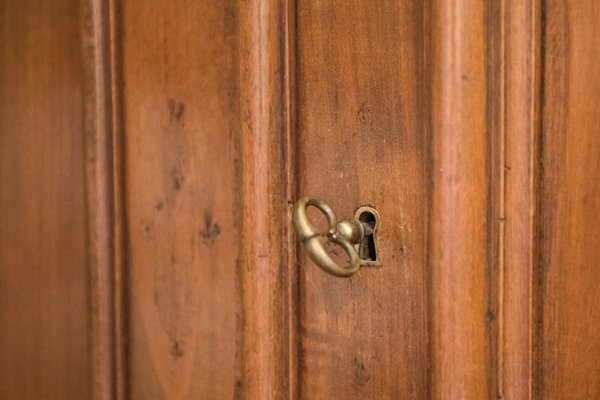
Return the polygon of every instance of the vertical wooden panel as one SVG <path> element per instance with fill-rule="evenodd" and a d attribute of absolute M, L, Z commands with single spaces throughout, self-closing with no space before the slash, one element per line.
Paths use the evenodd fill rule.
<path fill-rule="evenodd" d="M 363 399 L 424 399 L 428 394 L 427 371 L 428 366 L 426 273 L 427 179 L 427 141 L 424 128 L 424 41 L 422 4 L 414 1 L 371 2 L 312 1 L 297 3 L 297 56 L 298 170 L 300 178 L 300 194 L 320 196 L 330 203 L 339 216 L 351 216 L 359 205 L 369 204 L 377 208 L 382 216 L 380 238 L 382 269 L 364 269 L 351 278 L 343 279 L 327 275 L 306 258 L 302 258 L 300 299 L 301 359 L 301 397 L 306 399 L 325 398 Z"/>
<path fill-rule="evenodd" d="M 532 388 L 533 368 L 533 276 L 537 235 L 535 231 L 536 183 L 539 159 L 538 142 L 538 124 L 540 68 L 539 52 L 540 38 L 539 30 L 540 26 L 539 1 L 533 0 L 528 1 L 510 0 L 506 2 L 506 44 L 505 57 L 506 73 L 505 94 L 506 158 L 503 167 L 506 178 L 505 207 L 505 236 L 503 275 L 502 316 L 502 345 L 503 363 L 502 396 L 509 399 L 531 399 L 533 395 Z"/>
<path fill-rule="evenodd" d="M 600 257 L 599 236 L 600 190 L 597 184 L 600 178 L 600 145 L 598 104 L 600 99 L 600 5 L 594 0 L 571 2 L 554 0 L 544 2 L 543 73 L 543 100 L 541 150 L 540 248 L 538 277 L 539 281 L 539 319 L 536 393 L 546 399 L 581 398 L 598 398 L 600 394 L 600 323 L 599 261 Z"/>
<path fill-rule="evenodd" d="M 88 398 L 91 393 L 88 350 L 87 285 L 86 217 L 84 166 L 83 101 L 84 83 L 82 47 L 81 4 L 75 1 L 3 1 L 0 6 L 0 324 L 0 394 L 3 399 L 41 399 Z"/>
<path fill-rule="evenodd" d="M 488 311 L 488 247 L 488 219 L 489 151 L 487 134 L 486 93 L 487 89 L 485 11 L 483 2 L 466 0 L 455 2 L 433 1 L 430 6 L 430 19 L 431 109 L 432 168 L 431 217 L 429 257 L 431 280 L 432 399 L 459 398 L 492 398 L 492 384 L 489 358 L 492 354 L 489 336 L 495 315 Z"/>
<path fill-rule="evenodd" d="M 146 2 L 123 1 L 121 5 L 123 88 L 123 126 L 125 138 L 125 195 L 128 239 L 129 309 L 130 317 L 128 351 L 129 384 L 131 399 L 166 398 L 233 398 L 236 385 L 236 351 L 239 291 L 236 285 L 236 263 L 239 245 L 237 219 L 240 215 L 236 183 L 237 121 L 236 12 L 233 1 L 203 2 L 154 0 Z"/>
<path fill-rule="evenodd" d="M 238 394 L 245 399 L 294 398 L 297 384 L 295 378 L 295 297 L 294 282 L 296 282 L 294 245 L 290 223 L 291 197 L 295 182 L 293 169 L 295 154 L 290 112 L 290 41 L 291 2 L 275 0 L 254 0 L 239 2 L 240 45 L 239 49 L 240 125 L 240 211 L 241 243 L 240 272 L 242 299 L 241 383 Z"/>

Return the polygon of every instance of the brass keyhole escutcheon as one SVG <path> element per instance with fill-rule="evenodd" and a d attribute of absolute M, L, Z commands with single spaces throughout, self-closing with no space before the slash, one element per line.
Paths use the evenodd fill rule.
<path fill-rule="evenodd" d="M 350 277 L 362 267 L 382 267 L 378 249 L 377 233 L 380 223 L 380 216 L 376 209 L 370 206 L 362 206 L 355 212 L 355 217 L 339 220 L 331 207 L 324 200 L 314 197 L 304 197 L 297 201 L 293 209 L 292 221 L 297 234 L 298 240 L 302 242 L 311 260 L 326 272 L 339 277 Z M 328 229 L 322 232 L 318 229 L 308 220 L 307 209 L 311 206 L 316 208 L 324 214 L 328 222 Z M 333 243 L 343 248 L 349 258 L 346 265 L 342 266 L 332 259 L 327 249 L 327 242 Z"/>

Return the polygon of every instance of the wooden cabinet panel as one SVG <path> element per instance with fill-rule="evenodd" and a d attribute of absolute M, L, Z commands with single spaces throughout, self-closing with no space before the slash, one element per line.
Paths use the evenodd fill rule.
<path fill-rule="evenodd" d="M 600 393 L 600 340 L 598 280 L 600 194 L 594 182 L 600 178 L 598 28 L 600 9 L 593 0 L 416 1 L 228 0 L 219 2 L 102 0 L 40 2 L 8 0 L 0 2 L 0 395 L 1 399 L 72 398 L 122 399 L 201 398 L 373 399 L 596 398 Z M 357 206 L 370 204 L 381 213 L 378 251 L 384 267 L 364 270 L 345 280 L 320 271 L 296 242 L 290 218 L 294 201 L 303 195 L 324 198 L 341 217 L 352 216 Z"/>
<path fill-rule="evenodd" d="M 546 399 L 581 398 L 597 398 L 600 394 L 600 324 L 600 295 L 598 289 L 598 270 L 600 259 L 598 240 L 600 233 L 600 193 L 597 183 L 600 178 L 600 115 L 597 108 L 600 103 L 600 66 L 599 61 L 600 37 L 600 9 L 597 2 L 589 0 L 580 2 L 550 1 L 544 6 L 542 112 L 540 145 L 541 155 L 539 218 L 539 259 L 536 273 L 539 284 L 538 291 L 537 366 L 536 393 Z"/>
<path fill-rule="evenodd" d="M 82 39 L 82 11 L 79 2 L 67 0 L 45 2 L 29 1 L 3 1 L 0 5 L 0 397 L 7 400 L 40 399 L 88 398 L 91 392 L 90 381 L 91 361 L 88 355 L 88 288 L 87 211 L 85 195 L 84 112 L 84 69 Z"/>
<path fill-rule="evenodd" d="M 407 1 L 371 2 L 314 2 L 297 3 L 297 126 L 299 194 L 319 196 L 328 201 L 339 216 L 352 216 L 358 205 L 371 204 L 381 213 L 380 250 L 383 269 L 364 269 L 349 279 L 341 279 L 325 274 L 302 254 L 300 288 L 300 397 L 306 399 L 345 398 L 410 399 L 424 398 L 428 393 L 427 298 L 426 275 L 428 188 L 428 142 L 424 127 L 427 114 L 423 112 L 425 98 L 423 8 L 418 2 Z"/>
<path fill-rule="evenodd" d="M 232 398 L 236 385 L 237 306 L 240 294 L 236 281 L 236 261 L 238 257 L 238 203 L 236 170 L 237 132 L 237 74 L 235 53 L 236 31 L 233 2 L 190 2 L 168 0 L 141 3 L 124 0 L 121 5 L 122 86 L 124 151 L 124 193 L 127 235 L 127 295 L 129 310 L 127 361 L 129 394 L 132 399 L 167 398 Z"/>

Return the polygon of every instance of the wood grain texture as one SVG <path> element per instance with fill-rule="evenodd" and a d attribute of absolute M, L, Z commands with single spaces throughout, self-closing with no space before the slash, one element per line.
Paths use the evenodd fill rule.
<path fill-rule="evenodd" d="M 600 323 L 599 269 L 600 255 L 599 238 L 600 192 L 597 183 L 600 178 L 600 145 L 598 105 L 600 101 L 600 5 L 595 0 L 573 2 L 561 1 L 545 1 L 543 9 L 543 104 L 540 149 L 541 157 L 539 228 L 540 243 L 537 275 L 538 283 L 538 317 L 536 395 L 545 399 L 582 398 L 590 399 L 600 397 Z"/>
<path fill-rule="evenodd" d="M 506 399 L 532 399 L 533 357 L 533 336 L 535 328 L 533 324 L 533 281 L 537 238 L 535 219 L 537 196 L 536 185 L 539 169 L 539 122 L 540 48 L 540 1 L 522 1 L 508 0 L 505 5 L 505 83 L 504 87 L 505 157 L 503 168 L 505 176 L 504 209 L 504 246 L 501 250 L 503 259 L 502 269 L 501 330 L 502 376 L 500 394 Z"/>
<path fill-rule="evenodd" d="M 127 254 L 129 319 L 128 356 L 129 395 L 131 399 L 233 398 L 236 391 L 236 344 L 239 339 L 240 319 L 238 315 L 240 298 L 236 267 L 239 254 L 239 210 L 236 163 L 238 120 L 238 70 L 236 66 L 237 20 L 235 2 L 199 2 L 156 0 L 142 3 L 123 0 L 119 6 L 121 24 L 125 190 L 124 195 L 127 224 Z"/>
<path fill-rule="evenodd" d="M 105 85 L 110 86 L 105 92 L 111 97 L 104 100 L 110 112 L 107 131 L 111 133 L 112 157 L 108 156 L 111 160 L 112 166 L 112 180 L 113 212 L 112 227 L 114 236 L 112 242 L 114 258 L 112 275 L 113 279 L 112 289 L 113 297 L 112 305 L 114 312 L 112 321 L 113 343 L 113 371 L 111 383 L 114 395 L 117 400 L 124 400 L 128 398 L 128 336 L 129 318 L 127 252 L 127 227 L 125 195 L 126 191 L 125 160 L 125 138 L 123 126 L 123 95 L 124 87 L 123 83 L 122 52 L 123 48 L 122 37 L 123 28 L 121 24 L 121 3 L 117 0 L 110 0 L 106 3 L 102 0 L 92 0 L 105 6 L 97 14 L 100 21 L 109 26 L 103 26 L 102 37 L 104 52 L 103 76 Z"/>
<path fill-rule="evenodd" d="M 239 219 L 241 234 L 241 243 L 239 269 L 242 300 L 242 342 L 239 351 L 241 355 L 241 379 L 238 396 L 247 399 L 272 399 L 294 398 L 297 390 L 296 373 L 295 313 L 296 307 L 296 292 L 295 247 L 290 225 L 292 198 L 295 182 L 294 175 L 295 143 L 292 139 L 291 115 L 290 56 L 291 2 L 272 0 L 254 0 L 239 2 L 239 86 L 240 102 L 239 151 L 240 163 L 239 176 L 240 194 Z"/>
<path fill-rule="evenodd" d="M 91 389 L 88 329 L 87 240 L 88 229 L 86 204 L 84 123 L 84 67 L 82 51 L 82 10 L 80 1 L 61 0 L 50 2 L 28 1 L 3 1 L 0 6 L 0 327 L 0 398 L 5 399 L 41 399 L 90 398 Z"/>
<path fill-rule="evenodd" d="M 116 315 L 115 268 L 116 255 L 115 248 L 115 211 L 113 149 L 113 125 L 111 57 L 109 34 L 109 17 L 107 3 L 100 0 L 91 0 L 83 3 L 83 57 L 85 69 L 84 88 L 84 130 L 86 149 L 86 180 L 87 190 L 89 251 L 89 295 L 90 299 L 89 318 L 90 365 L 92 380 L 91 399 L 114 399 L 116 395 L 116 342 L 115 319 Z"/>
<path fill-rule="evenodd" d="M 297 2 L 297 23 L 296 84 L 298 119 L 298 170 L 301 194 L 319 196 L 330 203 L 339 216 L 352 216 L 358 206 L 369 203 L 381 213 L 380 247 L 383 269 L 364 269 L 351 278 L 341 279 L 325 274 L 303 255 L 301 259 L 300 286 L 300 332 L 301 338 L 300 369 L 300 399 L 417 399 L 426 398 L 428 393 L 427 372 L 428 367 L 426 265 L 427 188 L 428 146 L 424 127 L 426 114 L 421 112 L 425 99 L 423 9 L 421 3 L 412 1 Z"/>
<path fill-rule="evenodd" d="M 489 121 L 486 93 L 488 89 L 486 17 L 486 11 L 484 2 L 465 0 L 456 2 L 433 1 L 430 5 L 428 14 L 430 81 L 431 188 L 430 201 L 429 262 L 431 310 L 431 397 L 435 399 L 479 399 L 495 397 L 493 377 L 495 373 L 491 361 L 496 350 L 490 345 L 495 322 L 494 310 L 489 308 L 488 297 L 491 290 L 489 240 L 491 219 L 488 186 L 492 183 L 490 163 L 492 141 L 488 138 Z"/>
<path fill-rule="evenodd" d="M 555 399 L 600 397 L 600 297 L 598 291 L 600 180 L 600 61 L 600 6 L 593 0 L 414 1 L 228 0 L 219 2 L 178 0 L 101 0 L 40 2 L 27 0 L 0 2 L 0 399 L 189 399 L 338 399 Z M 358 205 L 371 204 L 382 214 L 379 248 L 383 269 L 364 269 L 348 280 L 328 276 L 297 251 L 289 220 L 294 198 L 312 194 L 326 199 L 341 216 L 351 216 Z"/>

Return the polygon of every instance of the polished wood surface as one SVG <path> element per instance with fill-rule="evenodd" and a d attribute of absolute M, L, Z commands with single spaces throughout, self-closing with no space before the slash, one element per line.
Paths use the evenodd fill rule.
<path fill-rule="evenodd" d="M 543 72 L 540 150 L 539 251 L 536 275 L 538 284 L 537 291 L 536 373 L 535 394 L 546 399 L 583 398 L 598 398 L 600 394 L 600 323 L 600 295 L 598 290 L 600 253 L 599 236 L 600 194 L 597 183 L 600 178 L 600 114 L 597 109 L 600 102 L 600 67 L 598 50 L 600 46 L 600 8 L 597 2 L 589 0 L 577 2 L 557 1 L 548 2 L 543 9 Z"/>
<path fill-rule="evenodd" d="M 493 371 L 490 363 L 494 350 L 490 347 L 495 321 L 494 313 L 489 302 L 492 282 L 488 277 L 491 266 L 489 242 L 490 226 L 495 222 L 489 220 L 488 186 L 491 180 L 489 171 L 492 167 L 491 143 L 486 136 L 488 125 L 486 109 L 486 90 L 490 89 L 486 73 L 486 53 L 485 8 L 482 2 L 466 0 L 454 3 L 440 1 L 431 3 L 429 11 L 431 37 L 428 42 L 430 46 L 431 151 L 430 238 L 428 252 L 431 307 L 430 334 L 432 346 L 431 398 L 438 399 L 460 398 L 471 399 L 492 398 Z"/>
<path fill-rule="evenodd" d="M 119 250 L 121 220 L 119 207 L 115 206 L 116 181 L 115 174 L 119 164 L 116 160 L 115 116 L 114 95 L 111 62 L 113 55 L 109 32 L 110 16 L 108 4 L 102 0 L 93 0 L 83 3 L 83 52 L 85 79 L 83 104 L 84 108 L 84 120 L 83 133 L 85 138 L 87 206 L 88 210 L 87 220 L 89 240 L 88 258 L 89 264 L 88 287 L 89 353 L 91 374 L 91 398 L 108 400 L 122 393 L 123 371 L 118 366 L 122 361 L 122 351 L 117 351 L 122 342 L 121 327 L 121 312 L 123 305 L 120 299 L 121 276 L 117 267 L 122 261 Z"/>
<path fill-rule="evenodd" d="M 293 11 L 291 4 L 275 0 L 252 0 L 238 4 L 239 46 L 238 50 L 239 86 L 239 125 L 237 132 L 239 143 L 238 185 L 240 189 L 236 216 L 239 223 L 241 244 L 238 268 L 241 297 L 241 313 L 242 323 L 239 353 L 239 386 L 236 393 L 237 398 L 253 399 L 276 398 L 297 398 L 297 347 L 296 343 L 297 273 L 295 266 L 295 238 L 292 233 L 290 212 L 294 199 L 295 140 L 293 140 L 291 83 L 293 68 L 291 57 L 293 28 Z"/>
<path fill-rule="evenodd" d="M 89 337 L 88 300 L 88 238 L 85 178 L 85 140 L 81 130 L 84 125 L 84 79 L 82 10 L 79 2 L 66 0 L 45 3 L 37 1 L 0 2 L 0 398 L 9 400 L 42 399 L 89 398 L 91 393 L 91 361 L 88 353 Z"/>
<path fill-rule="evenodd" d="M 348 399 L 424 399 L 428 394 L 427 295 L 426 279 L 428 186 L 428 144 L 425 128 L 425 97 L 423 9 L 419 2 L 405 1 L 359 2 L 297 2 L 296 92 L 297 96 L 297 141 L 299 194 L 319 196 L 326 200 L 340 216 L 352 216 L 358 205 L 371 204 L 382 214 L 380 237 L 382 269 L 364 269 L 349 279 L 341 279 L 324 274 L 302 252 L 300 272 L 300 399 L 341 398 Z"/>
<path fill-rule="evenodd" d="M 229 0 L 220 2 L 101 0 L 40 2 L 7 0 L 0 4 L 0 399 L 180 399 L 203 398 L 264 399 L 534 399 L 597 398 L 600 394 L 597 275 L 600 198 L 595 182 L 600 176 L 598 31 L 600 9 L 593 0 L 414 1 Z M 328 276 L 307 258 L 292 230 L 290 212 L 298 196 L 322 196 L 341 217 L 351 216 L 358 206 L 369 203 L 381 213 L 379 247 L 382 269 L 364 269 L 348 280 Z"/>
<path fill-rule="evenodd" d="M 127 237 L 126 241 L 127 295 L 129 320 L 127 355 L 128 392 L 131 399 L 169 398 L 233 398 L 236 391 L 236 357 L 242 356 L 236 348 L 243 316 L 239 315 L 241 298 L 239 276 L 239 210 L 236 157 L 238 142 L 238 71 L 236 67 L 236 13 L 233 2 L 207 2 L 161 1 L 145 2 L 122 1 L 120 5 L 123 128 L 124 192 Z"/>
<path fill-rule="evenodd" d="M 540 37 L 541 19 L 539 1 L 510 0 L 505 3 L 503 21 L 504 39 L 500 46 L 506 57 L 499 62 L 504 78 L 504 93 L 498 106 L 504 126 L 504 147 L 500 162 L 504 195 L 500 215 L 503 228 L 502 245 L 499 250 L 499 289 L 498 306 L 500 355 L 498 373 L 499 383 L 498 394 L 508 399 L 532 399 L 533 375 L 533 301 L 534 267 L 537 263 L 536 250 L 537 239 L 535 218 L 537 204 L 536 187 L 539 168 L 539 122 L 537 118 L 539 113 L 540 59 Z"/>

